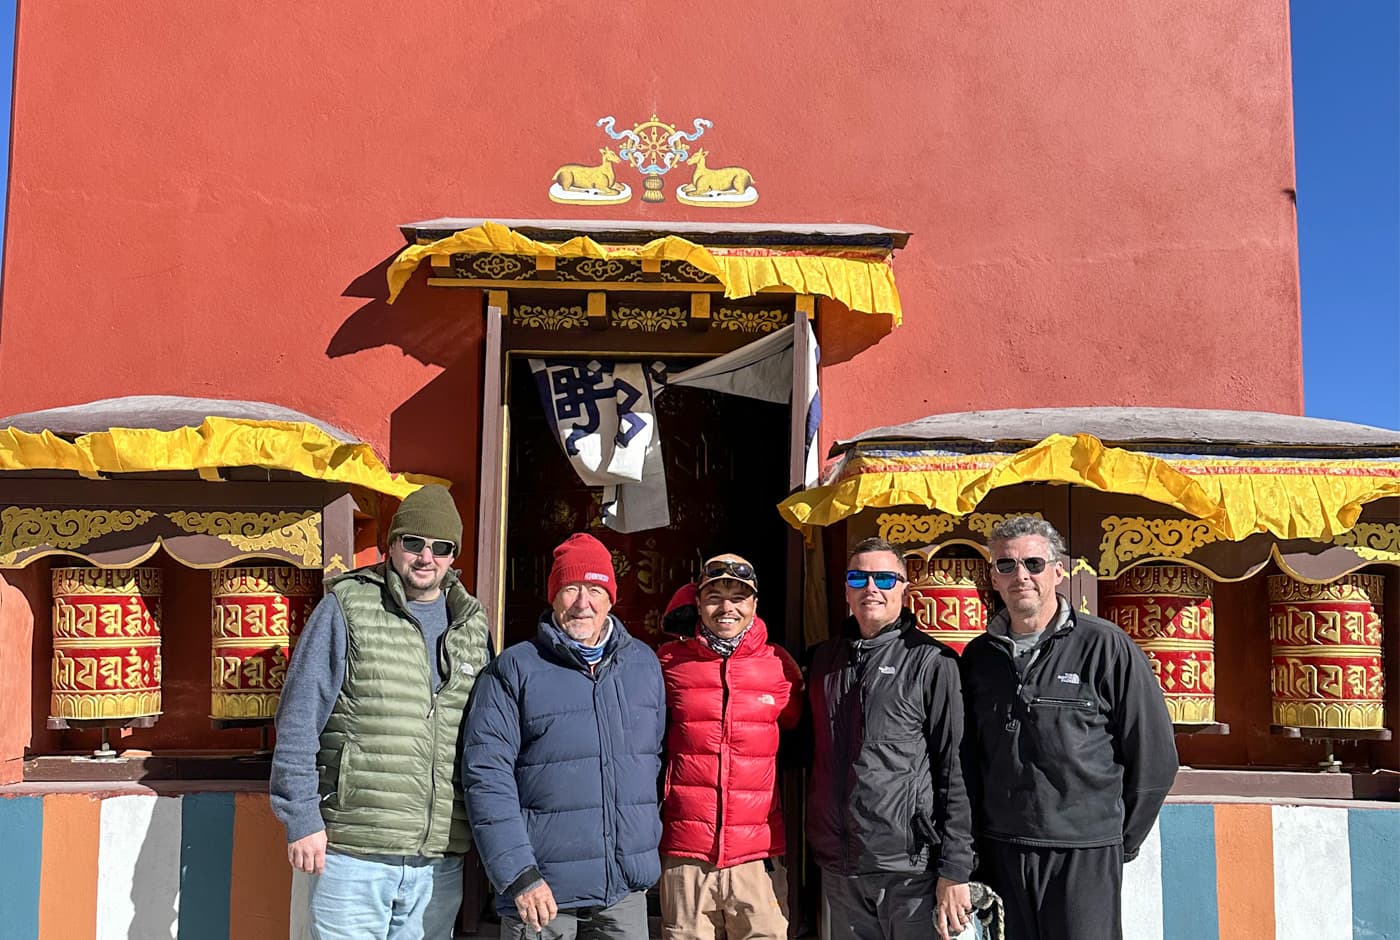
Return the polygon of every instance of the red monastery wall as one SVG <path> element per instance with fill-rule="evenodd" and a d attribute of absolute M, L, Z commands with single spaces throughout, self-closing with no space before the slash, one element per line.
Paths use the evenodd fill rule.
<path fill-rule="evenodd" d="M 474 480 L 481 348 L 479 302 L 469 291 L 429 290 L 422 270 L 396 306 L 384 306 L 383 262 L 403 245 L 395 224 L 443 215 L 875 223 L 915 233 L 896 263 L 907 323 L 868 349 L 859 337 L 874 324 L 825 321 L 825 440 L 943 410 L 1028 406 L 1142 404 L 1298 411 L 1302 408 L 1287 19 L 1285 6 L 1217 2 L 996 5 L 897 0 L 874 6 L 818 0 L 792 9 L 718 0 L 704 5 L 609 5 L 567 17 L 556 3 L 532 2 L 391 12 L 381 3 L 321 0 L 281 6 L 274 17 L 238 4 L 163 4 L 155 17 L 110 4 L 28 3 L 20 7 L 0 355 L 0 414 L 138 392 L 264 399 L 317 415 L 369 439 L 399 468 Z M 751 209 L 708 210 L 667 203 L 591 208 L 554 205 L 545 194 L 556 165 L 590 161 L 607 140 L 594 122 L 609 114 L 628 127 L 654 113 L 681 126 L 704 116 L 712 162 L 748 167 L 762 195 Z"/>

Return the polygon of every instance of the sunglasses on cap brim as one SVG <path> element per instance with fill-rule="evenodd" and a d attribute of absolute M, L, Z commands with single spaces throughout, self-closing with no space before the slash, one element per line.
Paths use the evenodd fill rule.
<path fill-rule="evenodd" d="M 400 537 L 400 544 L 405 551 L 414 555 L 420 554 L 426 545 L 430 545 L 433 556 L 441 558 L 455 555 L 456 545 L 451 540 L 429 540 L 425 537 L 413 535 L 405 535 Z"/>
<path fill-rule="evenodd" d="M 756 588 L 756 573 L 753 567 L 745 562 L 736 562 L 725 560 L 715 560 L 708 563 L 704 568 L 702 580 L 707 581 L 723 578 L 731 578 L 750 583 Z"/>

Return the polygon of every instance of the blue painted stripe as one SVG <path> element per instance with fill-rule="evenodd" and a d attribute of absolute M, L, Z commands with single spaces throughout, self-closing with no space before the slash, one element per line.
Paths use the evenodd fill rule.
<path fill-rule="evenodd" d="M 39 902 L 42 847 L 43 811 L 42 797 L 0 798 L 0 845 L 4 845 L 5 861 L 0 867 L 0 933 L 15 940 L 35 940 L 38 936 Z"/>
<path fill-rule="evenodd" d="M 1400 810 L 1382 810 L 1350 809 L 1348 813 L 1353 925 L 1356 940 L 1376 938 L 1400 938 Z"/>
<path fill-rule="evenodd" d="M 1195 940 L 1219 940 L 1214 807 L 1202 804 L 1168 804 L 1163 807 L 1159 824 L 1162 862 L 1163 935 L 1167 937 L 1191 937 Z"/>
<path fill-rule="evenodd" d="M 182 803 L 178 932 L 179 940 L 228 940 L 230 931 L 230 890 L 232 871 L 234 793 L 195 793 L 184 796 Z"/>

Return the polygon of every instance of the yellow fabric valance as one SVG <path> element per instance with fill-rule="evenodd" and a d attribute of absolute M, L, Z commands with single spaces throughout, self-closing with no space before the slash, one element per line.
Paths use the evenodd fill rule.
<path fill-rule="evenodd" d="M 1087 486 L 1106 492 L 1145 497 L 1206 521 L 1223 539 L 1238 540 L 1260 531 L 1285 539 L 1329 539 L 1353 527 L 1365 502 L 1400 495 L 1400 460 L 1295 459 L 1161 455 L 1109 447 L 1089 434 L 1054 435 L 1018 452 L 965 453 L 871 445 L 853 450 L 844 458 L 832 483 L 797 493 L 780 504 L 780 513 L 796 528 L 828 525 L 868 508 L 920 506 L 959 516 L 972 512 L 990 490 L 1021 483 L 1046 482 Z"/>
<path fill-rule="evenodd" d="M 706 248 L 674 235 L 658 238 L 639 246 L 605 246 L 583 235 L 558 244 L 535 241 L 499 223 L 488 222 L 425 245 L 414 245 L 403 250 L 388 268 L 389 301 L 391 305 L 423 259 L 462 253 L 501 253 L 531 256 L 580 257 L 686 262 L 720 280 L 727 298 L 744 298 L 766 290 L 789 290 L 795 293 L 819 295 L 836 299 L 855 312 L 891 315 L 896 326 L 902 322 L 902 310 L 892 268 L 886 258 L 853 257 L 850 251 L 827 254 L 814 250 L 790 250 L 759 248 Z"/>
<path fill-rule="evenodd" d="M 46 431 L 31 433 L 12 428 L 0 428 L 0 470 L 70 470 L 90 478 L 109 473 L 185 470 L 211 473 L 221 468 L 246 466 L 291 471 L 309 478 L 360 486 L 400 499 L 426 484 L 449 482 L 426 475 L 390 474 L 368 443 L 343 443 L 311 423 L 208 417 L 197 427 L 186 426 L 167 431 L 147 428 L 117 428 L 82 435 L 70 441 Z"/>

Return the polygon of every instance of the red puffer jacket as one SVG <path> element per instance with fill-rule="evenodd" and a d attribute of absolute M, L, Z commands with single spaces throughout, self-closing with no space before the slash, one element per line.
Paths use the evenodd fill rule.
<path fill-rule="evenodd" d="M 757 617 L 732 656 L 723 659 L 698 637 L 669 642 L 658 650 L 667 695 L 666 774 L 660 853 L 700 859 L 723 868 L 785 852 L 784 828 L 777 786 L 776 758 L 780 731 L 794 727 L 803 706 L 802 680 L 798 665 L 784 649 L 767 643 L 767 629 Z"/>

